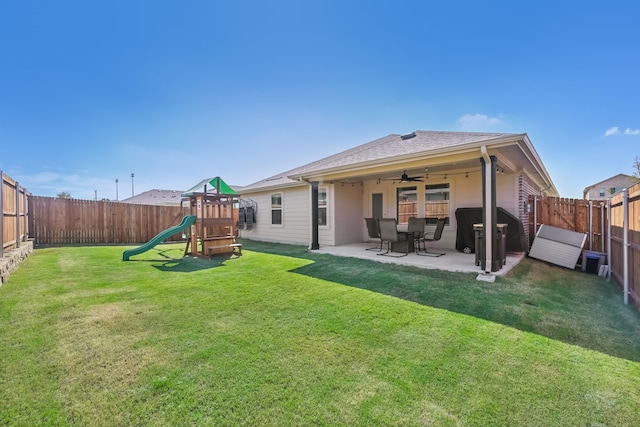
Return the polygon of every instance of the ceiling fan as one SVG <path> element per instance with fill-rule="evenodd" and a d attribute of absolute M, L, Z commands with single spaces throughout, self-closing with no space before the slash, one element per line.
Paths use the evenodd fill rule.
<path fill-rule="evenodd" d="M 406 171 L 403 171 L 403 174 L 402 174 L 400 179 L 398 180 L 401 182 L 423 182 L 423 181 L 420 176 L 417 176 L 411 177 L 406 174 Z M 399 179 L 394 178 L 386 179 L 387 180 L 399 181 L 397 180 Z"/>

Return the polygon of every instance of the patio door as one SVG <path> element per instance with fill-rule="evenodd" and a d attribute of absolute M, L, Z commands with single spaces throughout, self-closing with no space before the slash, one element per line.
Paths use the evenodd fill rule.
<path fill-rule="evenodd" d="M 383 193 L 371 193 L 371 213 L 373 218 L 379 219 L 383 218 Z"/>

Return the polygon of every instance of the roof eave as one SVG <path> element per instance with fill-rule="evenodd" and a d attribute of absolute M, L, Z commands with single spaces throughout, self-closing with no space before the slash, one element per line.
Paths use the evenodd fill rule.
<path fill-rule="evenodd" d="M 238 192 L 240 196 L 247 194 L 251 194 L 282 189 L 285 188 L 290 188 L 308 184 L 301 179 L 290 182 L 268 185 L 252 188 L 244 188 Z"/>
<path fill-rule="evenodd" d="M 297 174 L 287 175 L 288 178 L 294 180 L 308 180 L 317 177 L 331 175 L 348 172 L 362 171 L 383 165 L 399 165 L 410 160 L 414 162 L 419 162 L 438 157 L 462 155 L 468 153 L 477 151 L 483 146 L 491 148 L 507 145 L 512 145 L 526 137 L 526 134 L 512 134 L 506 137 L 502 137 L 474 142 L 458 146 L 454 149 L 448 147 L 417 153 L 413 153 L 376 160 L 345 165 L 329 168 L 315 170 Z"/>

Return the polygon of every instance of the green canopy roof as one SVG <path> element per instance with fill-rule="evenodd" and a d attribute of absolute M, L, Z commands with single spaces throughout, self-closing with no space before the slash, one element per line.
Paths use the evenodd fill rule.
<path fill-rule="evenodd" d="M 181 195 L 184 196 L 188 196 L 200 189 L 208 185 L 215 189 L 217 194 L 226 195 L 239 195 L 234 190 L 219 177 L 215 177 L 213 178 L 209 178 L 202 181 Z"/>

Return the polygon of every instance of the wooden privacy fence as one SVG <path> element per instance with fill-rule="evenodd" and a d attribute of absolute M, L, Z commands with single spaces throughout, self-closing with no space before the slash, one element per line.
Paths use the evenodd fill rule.
<path fill-rule="evenodd" d="M 628 297 L 632 298 L 636 306 L 640 309 L 640 182 L 613 196 L 609 201 L 610 216 L 608 249 L 610 269 L 610 274 L 621 286 L 623 290 L 625 303 L 628 303 Z"/>
<path fill-rule="evenodd" d="M 189 214 L 189 207 L 129 204 L 120 202 L 98 201 L 33 196 L 29 198 L 29 232 L 36 244 L 64 245 L 69 244 L 134 244 L 146 242 L 165 229 L 178 224 L 184 216 Z M 181 240 L 183 236 L 175 235 L 170 240 Z"/>
<path fill-rule="evenodd" d="M 624 302 L 628 303 L 628 297 L 632 298 L 636 306 L 640 309 L 640 182 L 613 196 L 608 200 L 603 202 L 561 198 L 530 196 L 529 229 L 530 245 L 539 226 L 543 224 L 588 234 L 584 249 L 607 253 L 607 263 L 609 267 L 609 277 L 613 277 L 623 290 Z"/>
<path fill-rule="evenodd" d="M 529 246 L 532 243 L 539 226 L 543 224 L 587 234 L 587 239 L 584 249 L 605 252 L 606 246 L 605 236 L 606 232 L 606 201 L 590 201 L 582 199 L 577 199 L 550 197 L 544 197 L 529 195 Z"/>
<path fill-rule="evenodd" d="M 0 223 L 0 258 L 4 257 L 4 251 L 20 247 L 20 242 L 25 240 L 29 234 L 28 223 L 28 200 L 30 193 L 17 182 L 7 175 L 0 171 L 0 212 L 2 212 L 2 220 Z"/>
<path fill-rule="evenodd" d="M 425 218 L 440 218 L 449 216 L 449 200 L 445 201 L 426 201 L 424 206 Z M 399 224 L 404 224 L 408 223 L 409 218 L 418 216 L 418 201 L 400 201 L 398 204 L 398 216 L 397 220 Z"/>

